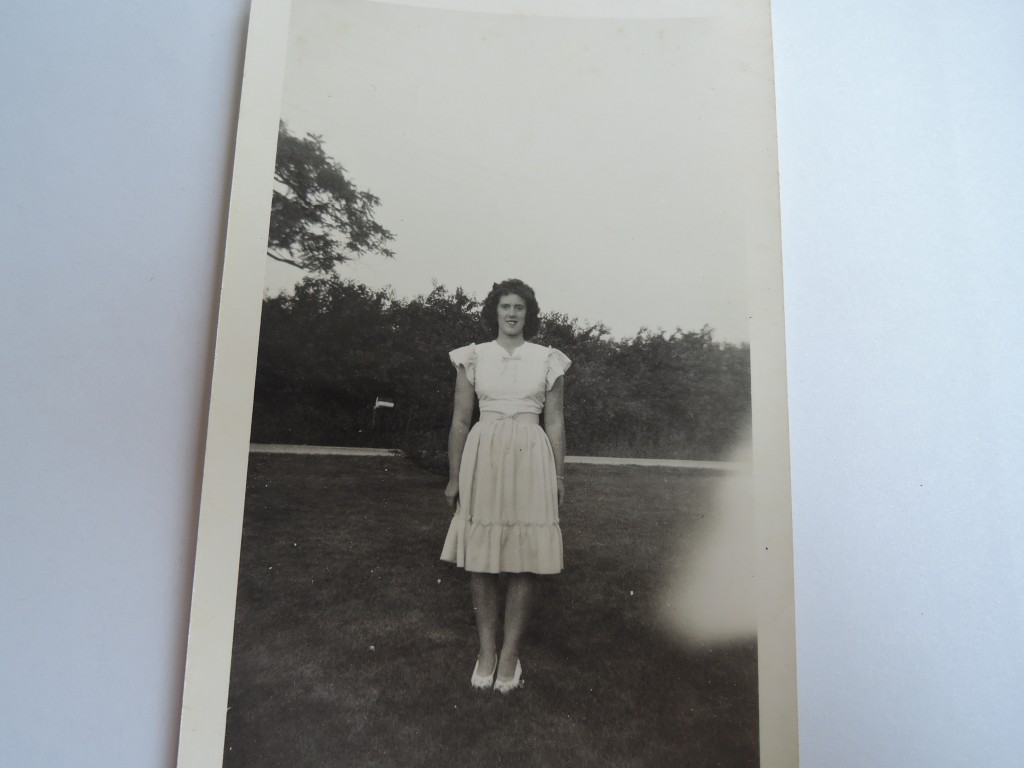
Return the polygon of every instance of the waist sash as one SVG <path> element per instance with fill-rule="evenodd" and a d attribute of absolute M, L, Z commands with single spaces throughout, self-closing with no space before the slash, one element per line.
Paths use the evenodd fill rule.
<path fill-rule="evenodd" d="M 483 411 L 480 415 L 480 423 L 507 419 L 536 425 L 540 425 L 540 415 L 535 413 L 523 412 L 508 414 L 495 411 Z"/>

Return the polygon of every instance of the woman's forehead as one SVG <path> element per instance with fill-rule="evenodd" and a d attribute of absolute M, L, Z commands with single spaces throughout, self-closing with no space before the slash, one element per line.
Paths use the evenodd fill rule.
<path fill-rule="evenodd" d="M 504 294 L 500 297 L 499 302 L 504 304 L 505 303 L 517 303 L 526 304 L 526 300 L 518 294 L 511 293 L 513 294 Z"/>

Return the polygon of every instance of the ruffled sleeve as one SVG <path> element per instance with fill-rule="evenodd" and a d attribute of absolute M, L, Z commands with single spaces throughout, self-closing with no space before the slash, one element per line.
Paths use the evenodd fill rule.
<path fill-rule="evenodd" d="M 559 350 L 550 347 L 547 359 L 546 384 L 546 388 L 550 391 L 559 377 L 562 377 L 569 368 L 571 364 L 571 360 L 563 353 Z"/>
<path fill-rule="evenodd" d="M 453 350 L 448 354 L 455 368 L 463 367 L 471 384 L 475 384 L 475 371 L 477 359 L 475 344 L 469 344 L 469 345 Z"/>

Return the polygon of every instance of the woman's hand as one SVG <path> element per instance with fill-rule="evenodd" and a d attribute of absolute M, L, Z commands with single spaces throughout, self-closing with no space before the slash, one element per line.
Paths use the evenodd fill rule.
<path fill-rule="evenodd" d="M 445 491 L 445 495 L 447 503 L 449 507 L 454 507 L 457 501 L 459 493 L 459 485 L 457 479 L 450 479 Z"/>
<path fill-rule="evenodd" d="M 557 494 L 558 504 L 560 507 L 565 498 L 565 487 L 563 478 L 559 477 L 557 480 Z"/>

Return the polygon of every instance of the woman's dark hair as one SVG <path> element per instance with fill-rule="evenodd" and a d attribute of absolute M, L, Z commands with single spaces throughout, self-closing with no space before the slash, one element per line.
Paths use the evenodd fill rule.
<path fill-rule="evenodd" d="M 523 333 L 524 339 L 528 339 L 535 335 L 539 329 L 539 306 L 533 289 L 522 281 L 517 279 L 508 279 L 499 283 L 495 283 L 483 303 L 481 311 L 481 324 L 492 336 L 496 336 L 498 332 L 497 308 L 501 298 L 508 295 L 514 294 L 525 300 L 527 307 L 527 315 L 524 325 Z"/>

